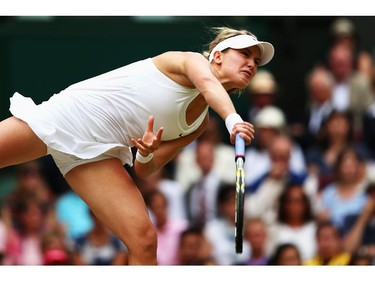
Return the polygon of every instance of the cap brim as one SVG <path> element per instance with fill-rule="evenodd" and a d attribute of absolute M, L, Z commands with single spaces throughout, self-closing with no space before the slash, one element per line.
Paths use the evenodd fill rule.
<path fill-rule="evenodd" d="M 274 55 L 274 48 L 272 44 L 268 42 L 260 41 L 251 41 L 249 42 L 243 41 L 233 45 L 229 48 L 235 49 L 239 49 L 248 48 L 254 46 L 259 46 L 261 51 L 261 60 L 259 65 L 261 66 L 266 64 L 270 62 L 272 59 Z"/>
<path fill-rule="evenodd" d="M 270 62 L 272 59 L 274 55 L 274 49 L 273 45 L 268 42 L 259 42 L 261 43 L 257 45 L 259 45 L 263 48 L 260 49 L 264 49 L 262 51 L 262 55 L 261 59 L 260 66 L 264 65 Z"/>
<path fill-rule="evenodd" d="M 213 54 L 217 51 L 222 51 L 228 48 L 235 49 L 239 49 L 248 48 L 254 46 L 259 46 L 261 53 L 261 57 L 260 66 L 267 64 L 273 58 L 274 54 L 274 48 L 271 43 L 262 41 L 258 41 L 255 36 L 247 35 L 241 34 L 243 35 L 238 35 L 224 40 L 215 46 L 211 52 L 209 56 L 209 62 L 211 62 L 213 58 Z"/>

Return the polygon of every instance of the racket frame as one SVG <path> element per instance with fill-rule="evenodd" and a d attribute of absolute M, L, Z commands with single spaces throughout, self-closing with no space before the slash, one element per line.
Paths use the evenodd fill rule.
<path fill-rule="evenodd" d="M 235 213 L 235 249 L 238 254 L 242 253 L 243 249 L 243 235 L 244 231 L 243 227 L 244 223 L 244 212 L 245 190 L 244 172 L 245 152 L 245 143 L 243 139 L 237 133 L 235 144 L 235 152 L 236 174 L 236 182 Z"/>

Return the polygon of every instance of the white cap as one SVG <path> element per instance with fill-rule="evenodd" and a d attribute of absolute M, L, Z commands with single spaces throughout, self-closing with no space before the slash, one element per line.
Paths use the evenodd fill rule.
<path fill-rule="evenodd" d="M 255 126 L 259 127 L 268 128 L 283 129 L 286 125 L 286 121 L 285 116 L 281 109 L 271 105 L 272 106 L 267 106 L 263 108 L 259 111 L 255 117 L 254 122 Z"/>
<path fill-rule="evenodd" d="M 234 36 L 224 40 L 219 43 L 214 47 L 209 56 L 209 62 L 212 62 L 214 55 L 215 51 L 222 51 L 229 48 L 234 49 L 241 49 L 250 47 L 255 46 L 259 46 L 261 53 L 261 60 L 259 65 L 261 66 L 266 64 L 273 58 L 274 54 L 274 48 L 272 44 L 268 42 L 258 41 L 254 35 L 244 35 L 240 35 Z"/>
<path fill-rule="evenodd" d="M 332 32 L 334 36 L 353 36 L 355 33 L 355 27 L 353 23 L 353 22 L 346 18 L 338 18 L 332 23 L 331 28 L 331 32 Z"/>
<path fill-rule="evenodd" d="M 261 70 L 257 72 L 257 73 L 251 81 L 249 85 L 249 89 L 251 90 L 251 94 L 275 94 L 277 89 L 277 84 L 272 73 L 266 70 Z"/>

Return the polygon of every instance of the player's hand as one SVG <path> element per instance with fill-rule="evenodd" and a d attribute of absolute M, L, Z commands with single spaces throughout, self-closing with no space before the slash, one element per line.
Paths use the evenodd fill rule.
<path fill-rule="evenodd" d="M 247 122 L 239 122 L 241 123 L 236 123 L 233 128 L 232 132 L 230 135 L 230 141 L 234 146 L 235 142 L 235 138 L 237 133 L 244 139 L 246 145 L 249 145 L 252 141 L 254 138 L 255 132 L 254 127 L 251 123 Z"/>
<path fill-rule="evenodd" d="M 131 141 L 138 150 L 141 155 L 145 157 L 152 153 L 159 148 L 159 146 L 161 142 L 161 138 L 163 131 L 163 127 L 159 128 L 156 134 L 155 135 L 153 131 L 154 123 L 154 117 L 150 116 L 148 121 L 148 125 L 146 131 L 143 136 L 142 139 L 140 137 L 137 141 L 133 138 L 132 137 Z"/>

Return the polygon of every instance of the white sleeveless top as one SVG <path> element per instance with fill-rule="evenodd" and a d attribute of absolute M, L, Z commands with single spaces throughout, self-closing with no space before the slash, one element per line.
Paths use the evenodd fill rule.
<path fill-rule="evenodd" d="M 189 126 L 186 122 L 186 110 L 191 101 L 199 94 L 197 90 L 181 86 L 159 71 L 150 58 L 148 58 L 72 85 L 59 93 L 52 96 L 49 100 L 37 105 L 31 99 L 15 93 L 11 99 L 10 111 L 15 116 L 27 122 L 36 134 L 50 147 L 56 150 L 76 156 L 83 159 L 91 159 L 113 148 L 125 148 L 123 163 L 133 164 L 128 152 L 132 146 L 131 138 L 141 138 L 146 130 L 149 116 L 154 115 L 154 132 L 164 126 L 162 140 L 172 140 L 191 133 L 197 129 L 203 121 L 208 111 L 208 106 L 197 120 Z"/>

